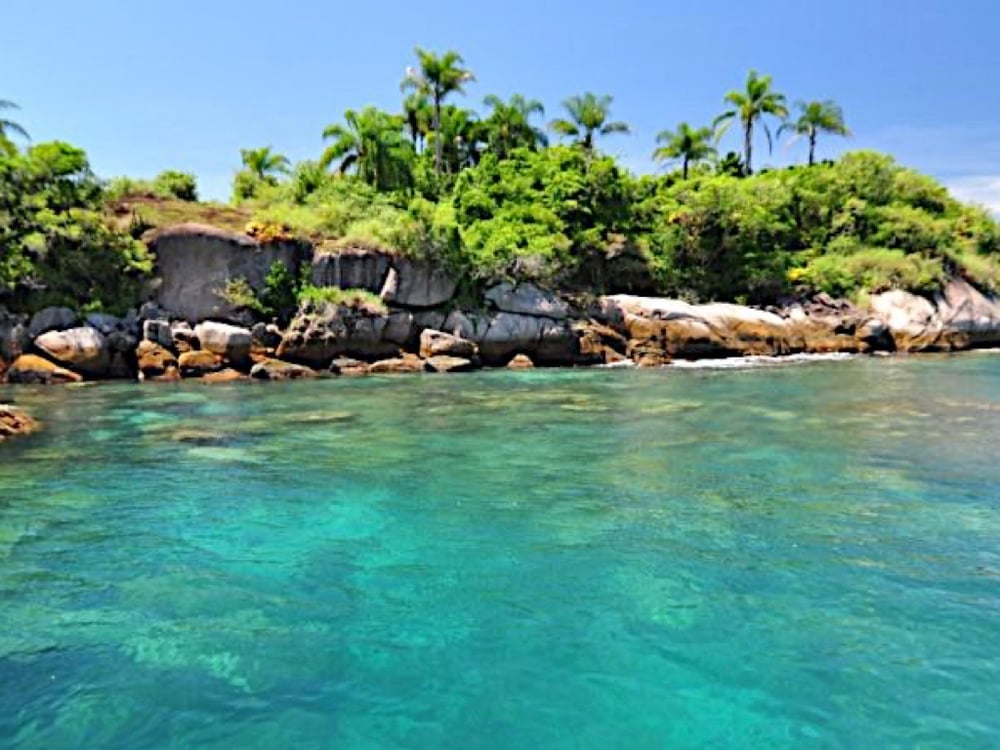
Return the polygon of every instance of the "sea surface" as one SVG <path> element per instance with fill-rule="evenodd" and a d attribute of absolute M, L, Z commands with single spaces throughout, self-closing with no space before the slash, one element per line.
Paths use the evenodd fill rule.
<path fill-rule="evenodd" d="M 43 433 L 0 446 L 0 746 L 6 750 L 403 748 L 473 750 L 656 748 L 1000 748 L 1000 353 L 765 364 L 720 369 L 552 370 L 243 385 L 108 385 L 0 391 L 42 419 Z"/>

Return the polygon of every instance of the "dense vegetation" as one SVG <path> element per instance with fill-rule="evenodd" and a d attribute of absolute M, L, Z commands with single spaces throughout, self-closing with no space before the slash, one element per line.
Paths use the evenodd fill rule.
<path fill-rule="evenodd" d="M 417 64 L 403 76 L 398 114 L 364 106 L 325 127 L 316 160 L 294 164 L 270 147 L 243 149 L 230 206 L 198 203 L 194 176 L 169 171 L 148 182 L 120 179 L 104 185 L 91 176 L 83 152 L 60 143 L 17 150 L 6 133 L 27 136 L 12 120 L 0 121 L 0 301 L 33 306 L 76 297 L 95 307 L 120 308 L 133 300 L 150 262 L 136 238 L 150 227 L 181 220 L 206 221 L 268 237 L 295 233 L 325 244 L 373 243 L 402 253 L 440 258 L 461 273 L 468 287 L 503 278 L 534 280 L 580 291 L 635 291 L 697 299 L 767 303 L 789 294 L 828 293 L 853 296 L 894 287 L 929 293 L 949 275 L 962 274 L 987 290 L 1000 289 L 1000 226 L 983 210 L 958 203 L 940 185 L 874 152 L 851 153 L 834 163 L 816 161 L 821 137 L 849 135 L 842 110 L 832 101 L 798 101 L 794 117 L 770 77 L 751 71 L 743 87 L 724 95 L 724 111 L 710 127 L 682 123 L 659 134 L 654 159 L 674 168 L 658 175 L 633 176 L 599 150 L 604 140 L 628 135 L 630 126 L 612 118 L 612 97 L 586 93 L 569 98 L 547 129 L 560 143 L 550 143 L 541 102 L 522 97 L 485 96 L 483 114 L 456 105 L 475 80 L 460 55 L 417 51 Z M 807 165 L 753 172 L 756 144 L 786 135 L 807 145 Z M 737 129 L 742 149 L 719 156 L 718 142 L 730 125 Z"/>

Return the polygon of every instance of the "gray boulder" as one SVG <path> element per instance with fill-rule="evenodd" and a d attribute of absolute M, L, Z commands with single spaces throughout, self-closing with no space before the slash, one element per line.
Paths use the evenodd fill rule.
<path fill-rule="evenodd" d="M 331 249 L 321 249 L 314 255 L 311 272 L 313 285 L 321 287 L 331 287 L 364 289 L 377 294 L 383 287 L 393 260 L 392 254 L 386 251 L 358 246 L 350 247 Z"/>
<path fill-rule="evenodd" d="M 79 319 L 76 312 L 68 308 L 62 307 L 49 307 L 41 310 L 33 316 L 28 327 L 28 335 L 32 340 L 49 331 L 66 329 L 74 327 Z"/>
<path fill-rule="evenodd" d="M 553 293 L 539 288 L 533 284 L 527 283 L 516 285 L 508 283 L 503 283 L 489 289 L 484 295 L 485 299 L 493 305 L 499 311 L 550 318 L 557 320 L 565 319 L 570 313 L 569 305 Z"/>
<path fill-rule="evenodd" d="M 406 258 L 395 258 L 393 267 L 388 273 L 380 295 L 385 302 L 406 307 L 434 307 L 450 300 L 454 295 L 458 282 L 440 263 Z"/>
<path fill-rule="evenodd" d="M 170 322 L 162 319 L 149 319 L 142 322 L 142 339 L 154 342 L 166 348 L 172 348 L 173 344 L 173 339 Z"/>
<path fill-rule="evenodd" d="M 107 335 L 123 327 L 123 323 L 122 319 L 112 315 L 101 313 L 91 313 L 85 316 L 84 322 L 89 326 L 97 330 L 102 334 Z"/>
<path fill-rule="evenodd" d="M 111 354 L 105 337 L 96 329 L 88 326 L 59 331 L 49 331 L 37 337 L 34 341 L 35 346 L 59 364 L 87 376 L 96 377 L 107 377 L 111 361 Z"/>
<path fill-rule="evenodd" d="M 251 332 L 247 329 L 220 322 L 209 321 L 198 324 L 194 330 L 202 349 L 220 355 L 233 364 L 249 363 L 252 342 Z"/>
<path fill-rule="evenodd" d="M 346 355 L 366 359 L 376 359 L 395 356 L 399 351 L 399 345 L 382 337 L 389 323 L 389 315 L 362 307 L 328 304 L 304 307 L 293 319 L 276 350 L 277 357 L 318 367 L 326 368 L 334 358 Z"/>
<path fill-rule="evenodd" d="M 429 329 L 425 329 L 420 336 L 420 356 L 427 359 L 438 356 L 446 356 L 469 359 L 478 356 L 478 347 L 474 342 L 445 332 Z"/>
<path fill-rule="evenodd" d="M 24 316 L 10 314 L 4 309 L 0 307 L 0 359 L 10 363 L 18 357 L 23 354 L 30 342 Z"/>

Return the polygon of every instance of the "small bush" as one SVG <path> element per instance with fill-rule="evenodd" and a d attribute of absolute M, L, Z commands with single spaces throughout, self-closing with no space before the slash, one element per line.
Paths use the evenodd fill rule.
<path fill-rule="evenodd" d="M 162 198 L 173 198 L 184 201 L 193 202 L 198 201 L 196 177 L 192 174 L 171 170 L 166 170 L 157 175 L 152 184 L 154 194 Z"/>
<path fill-rule="evenodd" d="M 379 296 L 363 289 L 343 289 L 334 286 L 328 287 L 318 287 L 308 284 L 299 289 L 298 300 L 300 305 L 322 305 L 329 304 L 360 308 L 377 313 L 383 313 L 388 312 L 386 306 Z"/>
<path fill-rule="evenodd" d="M 222 289 L 219 289 L 215 292 L 235 308 L 244 310 L 263 315 L 267 312 L 264 306 L 253 289 L 244 277 L 236 277 L 228 281 Z"/>

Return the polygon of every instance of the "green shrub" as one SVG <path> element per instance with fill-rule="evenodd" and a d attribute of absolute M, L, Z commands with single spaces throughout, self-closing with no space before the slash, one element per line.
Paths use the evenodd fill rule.
<path fill-rule="evenodd" d="M 363 308 L 376 313 L 387 313 L 386 305 L 379 296 L 363 289 L 343 289 L 334 286 L 328 287 L 317 287 L 307 283 L 298 291 L 298 301 L 301 306 L 311 305 L 318 306 L 329 304 Z"/>
<path fill-rule="evenodd" d="M 192 174 L 172 170 L 166 170 L 157 175 L 152 184 L 154 194 L 162 198 L 173 198 L 184 201 L 194 202 L 198 201 L 196 177 Z"/>

